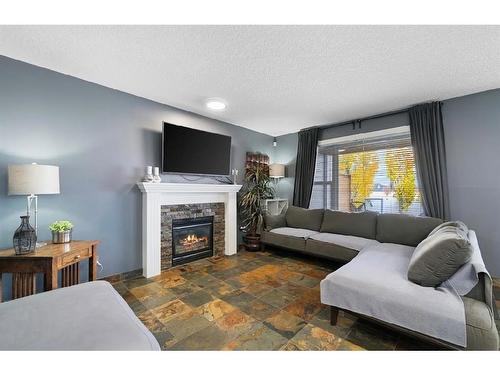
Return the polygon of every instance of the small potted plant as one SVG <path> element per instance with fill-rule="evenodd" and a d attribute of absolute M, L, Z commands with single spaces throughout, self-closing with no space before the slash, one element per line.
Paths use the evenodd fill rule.
<path fill-rule="evenodd" d="M 72 238 L 72 231 L 73 225 L 70 221 L 64 220 L 56 221 L 49 226 L 52 233 L 52 242 L 55 244 L 67 243 L 71 242 Z"/>

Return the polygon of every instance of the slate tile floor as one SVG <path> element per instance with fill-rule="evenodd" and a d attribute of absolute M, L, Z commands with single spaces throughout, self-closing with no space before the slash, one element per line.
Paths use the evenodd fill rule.
<path fill-rule="evenodd" d="M 319 283 L 328 274 L 340 266 L 337 264 L 275 251 L 269 252 L 241 252 L 231 257 L 205 259 L 171 269 L 152 279 L 146 279 L 141 277 L 113 283 L 114 287 L 124 298 L 139 318 L 153 333 L 164 350 L 436 350 L 433 346 L 400 335 L 347 314 L 340 313 L 338 324 L 334 327 L 329 325 L 329 309 L 320 303 Z M 495 288 L 497 304 L 500 309 L 500 288 Z"/>

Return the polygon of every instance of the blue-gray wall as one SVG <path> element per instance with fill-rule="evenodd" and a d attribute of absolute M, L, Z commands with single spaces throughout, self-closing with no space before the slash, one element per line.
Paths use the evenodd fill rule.
<path fill-rule="evenodd" d="M 293 133 L 277 137 L 277 145 L 274 152 L 273 163 L 285 164 L 285 178 L 281 179 L 280 180 L 277 186 L 277 193 L 280 198 L 288 198 L 290 205 L 293 200 L 293 194 L 295 170 L 296 158 L 297 155 L 298 133 Z"/>
<path fill-rule="evenodd" d="M 142 178 L 145 165 L 160 165 L 161 126 L 164 121 L 232 136 L 232 167 L 243 171 L 246 151 L 263 152 L 273 155 L 272 137 L 174 108 L 48 70 L 0 56 L 0 248 L 11 247 L 13 234 L 25 209 L 25 197 L 7 196 L 7 165 L 21 163 L 53 164 L 60 166 L 61 195 L 40 196 L 39 201 L 40 238 L 49 238 L 48 223 L 58 219 L 69 219 L 75 223 L 74 237 L 81 239 L 101 239 L 100 259 L 104 267 L 103 276 L 141 268 L 141 197 L 135 183 Z M 178 176 L 177 181 L 186 182 Z"/>
<path fill-rule="evenodd" d="M 485 263 L 491 274 L 500 278 L 500 89 L 498 89 L 444 101 L 442 109 L 445 134 L 451 218 L 462 220 L 471 228 L 476 230 Z"/>

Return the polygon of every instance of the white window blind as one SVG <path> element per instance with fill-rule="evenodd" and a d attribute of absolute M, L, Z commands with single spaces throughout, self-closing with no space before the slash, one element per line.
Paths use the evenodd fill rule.
<path fill-rule="evenodd" d="M 423 215 L 410 136 L 409 127 L 400 127 L 392 129 L 321 141 L 318 150 L 313 190 L 310 204 L 310 208 L 325 208 L 353 212 L 368 210 L 383 213 L 405 213 L 413 215 Z"/>

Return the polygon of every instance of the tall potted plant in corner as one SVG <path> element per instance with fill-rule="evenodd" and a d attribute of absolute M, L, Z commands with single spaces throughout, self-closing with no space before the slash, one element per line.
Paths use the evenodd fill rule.
<path fill-rule="evenodd" d="M 244 185 L 240 198 L 240 212 L 242 224 L 240 228 L 244 233 L 244 240 L 247 251 L 257 251 L 260 247 L 260 234 L 263 224 L 264 210 L 261 204 L 262 200 L 272 198 L 274 194 L 274 190 L 270 185 L 270 179 L 267 166 L 259 162 L 247 167 L 245 172 Z"/>

